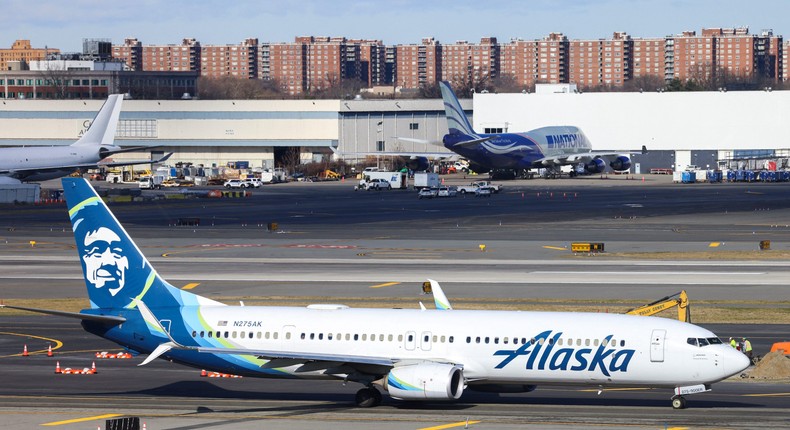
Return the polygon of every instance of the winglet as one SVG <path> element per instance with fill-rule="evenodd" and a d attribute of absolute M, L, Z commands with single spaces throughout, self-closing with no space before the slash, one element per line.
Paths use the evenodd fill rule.
<path fill-rule="evenodd" d="M 452 310 L 452 306 L 444 293 L 440 285 L 437 281 L 431 279 L 427 279 L 430 283 L 435 304 L 437 310 Z"/>

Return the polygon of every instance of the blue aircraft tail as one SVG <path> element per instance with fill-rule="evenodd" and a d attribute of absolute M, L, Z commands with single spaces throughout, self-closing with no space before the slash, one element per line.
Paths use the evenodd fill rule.
<path fill-rule="evenodd" d="M 150 308 L 175 307 L 208 303 L 212 301 L 174 287 L 161 278 L 93 188 L 84 178 L 63 178 L 62 182 L 76 244 L 91 305 L 95 309 L 134 309 L 137 305 L 137 300 L 143 300 Z"/>
<path fill-rule="evenodd" d="M 455 94 L 447 81 L 440 81 L 439 85 L 441 91 L 446 113 L 446 117 L 450 134 L 461 134 L 475 138 L 476 135 Z"/>

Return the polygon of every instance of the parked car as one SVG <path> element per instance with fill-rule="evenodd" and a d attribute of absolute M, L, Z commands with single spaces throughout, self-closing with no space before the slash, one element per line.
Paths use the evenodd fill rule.
<path fill-rule="evenodd" d="M 438 197 L 438 189 L 436 188 L 421 188 L 418 194 L 418 199 Z"/>
<path fill-rule="evenodd" d="M 489 187 L 480 187 L 475 190 L 475 197 L 490 197 L 493 193 L 494 192 L 493 188 Z"/>
<path fill-rule="evenodd" d="M 223 185 L 224 187 L 229 189 L 234 188 L 245 188 L 245 186 L 244 182 L 240 179 L 228 179 Z"/>
<path fill-rule="evenodd" d="M 387 190 L 391 189 L 391 184 L 387 180 L 379 178 L 369 180 L 365 183 L 364 187 L 367 191 L 374 190 Z"/>
<path fill-rule="evenodd" d="M 441 186 L 438 190 L 437 196 L 440 197 L 456 197 L 457 195 L 457 187 L 455 186 Z"/>

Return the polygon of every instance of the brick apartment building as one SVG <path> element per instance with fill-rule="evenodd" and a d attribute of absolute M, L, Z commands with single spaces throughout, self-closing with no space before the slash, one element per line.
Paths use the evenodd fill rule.
<path fill-rule="evenodd" d="M 33 61 L 46 59 L 49 54 L 59 54 L 61 50 L 50 48 L 32 48 L 30 40 L 21 39 L 15 41 L 10 49 L 0 49 L 0 71 L 4 71 L 13 69 L 10 63 L 17 62 L 24 62 L 29 63 Z"/>

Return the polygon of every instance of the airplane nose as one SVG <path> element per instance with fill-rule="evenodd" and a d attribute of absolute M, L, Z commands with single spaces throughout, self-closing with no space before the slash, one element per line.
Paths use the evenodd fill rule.
<path fill-rule="evenodd" d="M 748 357 L 744 354 L 728 346 L 728 351 L 723 357 L 722 363 L 725 377 L 729 377 L 738 374 L 750 366 L 751 363 Z"/>

